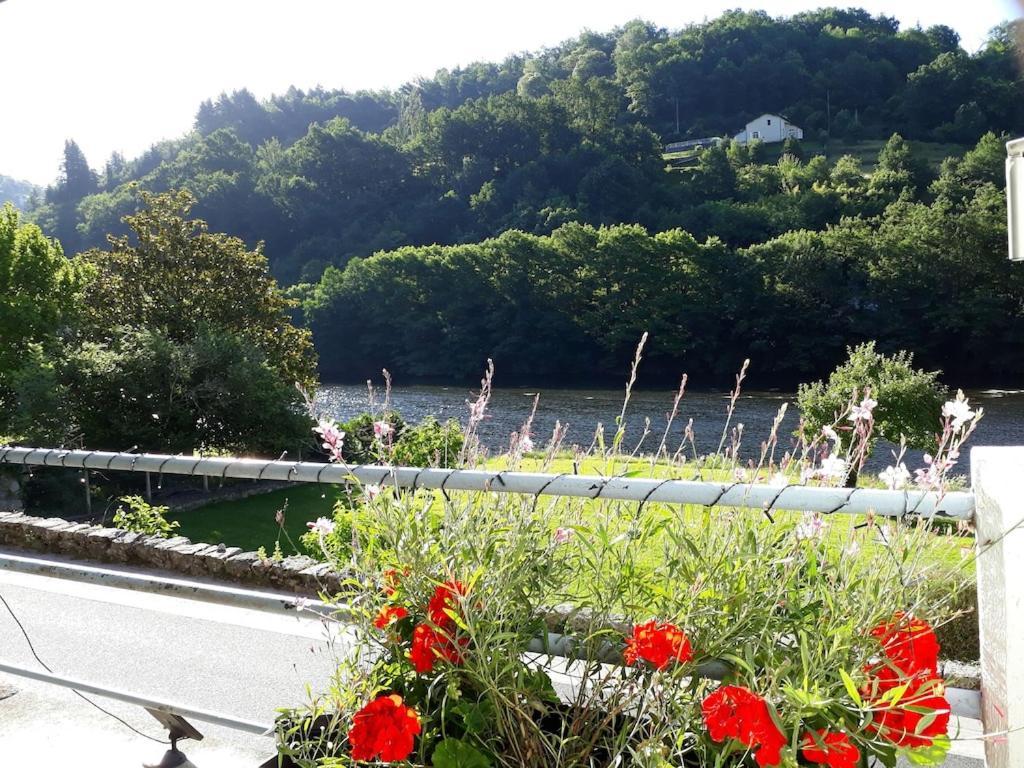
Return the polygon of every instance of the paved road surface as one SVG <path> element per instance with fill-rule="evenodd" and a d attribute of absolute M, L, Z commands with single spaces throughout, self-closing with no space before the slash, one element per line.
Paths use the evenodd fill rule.
<path fill-rule="evenodd" d="M 302 703 L 307 681 L 322 689 L 330 677 L 337 639 L 330 641 L 320 623 L 313 619 L 216 606 L 180 598 L 144 594 L 0 571 L 0 591 L 25 625 L 41 657 L 59 674 L 256 721 L 273 721 L 275 707 Z M 159 761 L 165 747 L 136 735 L 76 697 L 71 691 L 23 679 L 0 679 L 0 766 L 34 765 L 73 768 L 132 768 Z M 195 722 L 207 739 L 180 745 L 197 768 L 254 768 L 273 753 L 271 739 Z M 36 665 L 20 632 L 0 604 L 0 660 L 28 667 Z M 97 698 L 98 702 L 148 734 L 163 737 L 162 729 L 140 709 Z M 980 768 L 980 741 L 960 741 L 946 768 Z M 979 722 L 963 721 L 960 734 L 971 738 L 979 733 Z M 18 693 L 3 699 L 4 684 L 15 685 Z"/>
<path fill-rule="evenodd" d="M 303 703 L 307 681 L 320 688 L 329 680 L 334 652 L 322 626 L 317 620 L 211 605 L 175 597 L 127 592 L 113 588 L 0 572 L 0 590 L 28 631 L 41 658 L 59 674 L 260 722 L 273 722 L 276 707 Z M 0 765 L 137 767 L 144 762 L 158 762 L 165 747 L 139 737 L 77 698 L 71 691 L 21 679 L 6 678 L 0 683 L 15 686 L 19 692 L 0 701 Z M 253 768 L 273 753 L 272 740 L 195 722 L 207 737 L 202 743 L 182 742 L 182 748 L 199 768 Z M 34 669 L 36 664 L 14 622 L 0 604 L 0 660 Z M 96 701 L 145 732 L 164 737 L 161 727 L 140 709 L 96 697 Z"/>

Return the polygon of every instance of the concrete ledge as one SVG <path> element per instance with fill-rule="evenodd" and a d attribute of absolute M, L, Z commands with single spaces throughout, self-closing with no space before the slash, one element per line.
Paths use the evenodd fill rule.
<path fill-rule="evenodd" d="M 195 542 L 183 536 L 169 537 L 149 536 L 114 528 L 70 522 L 59 518 L 38 518 L 15 511 L 0 511 L 0 546 L 108 563 L 155 567 L 191 576 L 215 578 L 247 585 L 284 590 L 314 596 L 324 592 L 332 594 L 340 591 L 341 575 L 307 556 L 292 556 L 278 562 L 260 558 L 256 552 L 243 552 L 239 547 Z"/>

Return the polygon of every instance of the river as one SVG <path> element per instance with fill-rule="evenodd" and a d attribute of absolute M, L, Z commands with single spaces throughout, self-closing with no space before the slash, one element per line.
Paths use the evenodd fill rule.
<path fill-rule="evenodd" d="M 496 389 L 480 433 L 484 443 L 493 454 L 506 449 L 511 432 L 519 430 L 530 411 L 536 394 L 541 395 L 531 436 L 538 447 L 547 444 L 557 420 L 569 427 L 565 444 L 591 445 L 597 425 L 602 423 L 609 441 L 623 401 L 623 390 L 545 389 Z M 972 407 L 983 407 L 985 412 L 970 445 L 1024 445 L 1024 390 L 974 390 L 967 392 Z M 798 422 L 794 393 L 770 392 L 746 392 L 739 399 L 732 424 L 744 424 L 744 457 L 756 459 L 761 441 L 766 438 L 780 406 L 790 404 L 781 431 L 786 441 Z M 441 420 L 452 418 L 464 423 L 468 414 L 467 401 L 474 395 L 470 388 L 457 386 L 405 386 L 392 389 L 392 405 L 407 421 L 416 422 L 431 414 Z M 673 450 L 679 445 L 686 422 L 692 417 L 699 454 L 717 449 L 728 409 L 728 392 L 687 392 L 666 444 Z M 653 452 L 659 445 L 675 393 L 667 390 L 634 391 L 626 416 L 627 430 L 625 444 L 632 451 L 642 436 L 646 419 L 650 419 L 650 434 L 641 446 L 644 451 Z M 367 388 L 356 385 L 325 385 L 318 394 L 317 407 L 323 413 L 343 421 L 368 409 Z M 881 444 L 869 461 L 867 469 L 877 472 L 891 461 L 891 446 Z M 921 452 L 908 452 L 907 463 L 911 469 L 921 465 Z M 964 455 L 954 473 L 966 473 L 969 469 L 969 457 Z"/>

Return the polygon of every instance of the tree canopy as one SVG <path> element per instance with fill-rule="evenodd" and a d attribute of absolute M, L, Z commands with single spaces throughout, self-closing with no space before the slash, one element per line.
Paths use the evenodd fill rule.
<path fill-rule="evenodd" d="M 251 246 L 265 241 L 273 273 L 286 284 L 317 279 L 327 266 L 405 245 L 452 244 L 482 240 L 513 228 L 544 236 L 570 220 L 595 226 L 634 222 L 657 232 L 715 216 L 720 207 L 702 208 L 702 203 L 743 197 L 713 153 L 703 162 L 697 185 L 686 173 L 666 173 L 661 145 L 679 138 L 731 135 L 761 112 L 781 113 L 802 127 L 808 140 L 827 146 L 900 134 L 908 140 L 971 145 L 988 131 L 999 134 L 1024 124 L 1018 44 L 1012 25 L 998 28 L 979 52 L 967 53 L 949 27 L 901 28 L 894 19 L 857 10 L 821 9 L 778 19 L 757 11 L 734 11 L 672 32 L 638 19 L 606 33 L 587 32 L 541 51 L 444 71 L 391 91 L 361 92 L 292 89 L 261 102 L 244 89 L 202 103 L 190 135 L 157 144 L 135 160 L 113 155 L 97 175 L 72 140 L 66 144 L 62 175 L 32 214 L 49 234 L 58 236 L 68 253 L 103 245 L 106 233 L 123 231 L 120 219 L 138 205 L 130 183 L 155 192 L 187 188 L 198 198 L 197 212 L 217 230 L 233 233 Z M 739 238 L 724 230 L 715 233 L 741 246 L 780 232 L 741 228 Z M 904 171 L 925 184 L 917 169 L 892 168 L 892 176 L 878 179 L 879 194 L 887 194 Z M 810 225 L 839 221 L 822 213 Z"/>

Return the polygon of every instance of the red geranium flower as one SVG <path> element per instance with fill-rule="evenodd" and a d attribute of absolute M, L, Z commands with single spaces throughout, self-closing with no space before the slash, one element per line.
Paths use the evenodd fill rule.
<path fill-rule="evenodd" d="M 396 762 L 404 760 L 413 752 L 414 739 L 421 731 L 420 719 L 415 710 L 405 705 L 400 696 L 393 694 L 381 696 L 369 703 L 356 713 L 348 736 L 353 760 L 365 761 L 379 759 L 384 762 Z"/>
<path fill-rule="evenodd" d="M 806 760 L 833 768 L 857 768 L 860 758 L 860 750 L 850 740 L 847 734 L 840 732 L 829 732 L 821 728 L 817 733 L 818 737 L 817 742 L 811 734 L 806 734 L 801 747 L 801 753 Z"/>
<path fill-rule="evenodd" d="M 641 658 L 660 670 L 666 668 L 672 660 L 683 663 L 693 660 L 693 652 L 688 638 L 682 630 L 670 623 L 663 623 L 653 620 L 633 627 L 633 636 L 626 638 L 626 648 L 622 656 L 626 664 L 635 665 Z"/>
<path fill-rule="evenodd" d="M 454 623 L 449 613 L 458 612 L 459 598 L 467 594 L 467 590 L 464 584 L 457 580 L 450 580 L 437 587 L 428 605 L 428 615 L 431 621 L 439 627 L 448 627 Z"/>
<path fill-rule="evenodd" d="M 400 620 L 408 616 L 408 612 L 404 607 L 398 606 L 385 606 L 380 611 L 373 623 L 376 628 L 382 630 L 386 629 L 392 622 Z"/>
<path fill-rule="evenodd" d="M 883 700 L 884 693 L 896 687 L 886 680 L 880 687 L 876 682 L 871 686 L 868 704 L 874 709 L 872 722 L 867 729 L 901 748 L 929 747 L 935 738 L 947 734 L 950 715 L 950 706 L 946 696 L 942 678 L 917 675 L 897 684 L 908 686 L 895 702 Z"/>
<path fill-rule="evenodd" d="M 383 574 L 383 585 L 382 590 L 386 596 L 390 597 L 394 595 L 400 582 L 400 575 L 397 569 L 393 568 L 387 568 Z"/>
<path fill-rule="evenodd" d="M 456 665 L 462 663 L 462 650 L 468 643 L 468 638 L 460 637 L 456 640 L 445 630 L 439 630 L 426 623 L 415 626 L 414 630 L 409 655 L 410 660 L 418 673 L 432 672 L 436 660 L 440 658 Z"/>
<path fill-rule="evenodd" d="M 767 703 L 762 697 L 746 688 L 738 686 L 726 685 L 720 687 L 706 697 L 702 703 L 703 719 L 713 741 L 720 742 L 728 738 L 735 739 L 751 749 L 754 759 L 760 767 L 780 765 L 781 751 L 788 742 L 773 720 Z"/>
<path fill-rule="evenodd" d="M 926 621 L 908 616 L 900 612 L 895 614 L 892 621 L 878 625 L 871 631 L 871 635 L 879 640 L 885 654 L 891 663 L 908 677 L 922 674 L 926 677 L 935 677 L 937 673 L 940 647 L 933 629 Z"/>

